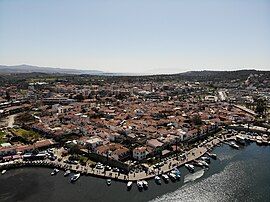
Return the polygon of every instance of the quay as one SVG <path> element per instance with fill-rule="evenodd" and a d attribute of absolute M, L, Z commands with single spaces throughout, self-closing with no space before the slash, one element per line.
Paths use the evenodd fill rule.
<path fill-rule="evenodd" d="M 26 161 L 20 160 L 2 163 L 0 165 L 0 169 L 9 169 L 21 167 L 36 167 L 34 166 L 40 167 L 57 168 L 62 170 L 66 170 L 68 169 L 76 173 L 80 173 L 84 175 L 89 175 L 104 178 L 109 178 L 120 181 L 133 181 L 144 180 L 153 178 L 157 175 L 164 174 L 171 171 L 176 167 L 179 167 L 187 163 L 195 160 L 206 154 L 213 149 L 213 147 L 220 143 L 224 141 L 224 136 L 220 137 L 217 137 L 203 145 L 200 145 L 184 153 L 179 156 L 169 159 L 166 164 L 157 169 L 152 166 L 149 167 L 149 172 L 144 172 L 124 174 L 122 173 L 111 171 L 105 171 L 94 168 L 87 166 L 77 165 L 73 165 L 62 162 L 52 161 L 48 159 L 44 160 Z"/>
<path fill-rule="evenodd" d="M 107 171 L 101 170 L 87 166 L 77 165 L 73 165 L 62 162 L 47 160 L 26 161 L 20 160 L 2 163 L 0 165 L 0 170 L 6 169 L 10 169 L 14 168 L 31 166 L 32 167 L 37 166 L 41 167 L 56 168 L 63 170 L 67 170 L 68 169 L 75 173 L 80 173 L 84 175 L 87 175 L 104 178 L 108 178 L 120 181 L 132 181 L 145 180 L 153 178 L 157 175 L 165 174 L 171 171 L 176 167 L 180 167 L 187 163 L 194 161 L 204 155 L 207 155 L 211 157 L 210 151 L 216 146 L 223 143 L 232 146 L 230 141 L 237 141 L 237 135 L 227 136 L 223 134 L 219 134 L 214 138 L 210 138 L 210 140 L 204 144 L 200 144 L 199 146 L 195 147 L 187 152 L 177 156 L 170 159 L 162 166 L 158 168 L 154 168 L 153 165 L 149 167 L 149 172 L 143 172 L 123 174 L 123 173 L 112 171 Z M 256 141 L 256 137 L 248 135 L 242 136 L 247 140 L 252 141 Z M 270 144 L 270 141 L 267 143 Z"/>

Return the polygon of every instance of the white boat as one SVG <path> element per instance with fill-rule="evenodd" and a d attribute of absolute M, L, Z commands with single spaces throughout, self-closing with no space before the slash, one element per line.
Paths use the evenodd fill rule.
<path fill-rule="evenodd" d="M 131 181 L 130 180 L 127 184 L 127 188 L 130 189 L 132 186 L 133 182 Z"/>
<path fill-rule="evenodd" d="M 157 184 L 161 184 L 161 178 L 159 176 L 155 176 L 155 181 Z"/>
<path fill-rule="evenodd" d="M 216 159 L 217 157 L 217 155 L 213 153 L 208 153 L 208 154 L 211 158 Z M 209 158 L 209 162 L 207 160 L 207 164 L 208 163 L 210 163 L 210 159 Z M 207 157 L 206 156 L 206 158 L 207 158 Z M 202 160 L 203 160 L 203 159 L 202 158 Z"/>
<path fill-rule="evenodd" d="M 107 181 L 106 182 L 109 187 L 111 184 L 111 179 L 107 179 Z"/>
<path fill-rule="evenodd" d="M 147 181 L 143 180 L 142 182 L 143 184 L 143 186 L 146 190 L 148 188 L 148 184 Z"/>
<path fill-rule="evenodd" d="M 4 175 L 7 171 L 8 170 L 2 170 L 1 174 Z"/>
<path fill-rule="evenodd" d="M 51 173 L 51 175 L 56 175 L 59 171 L 59 170 L 55 168 Z"/>
<path fill-rule="evenodd" d="M 202 160 L 198 160 L 198 163 L 201 163 L 199 164 L 205 167 L 209 167 L 209 164 L 206 162 Z"/>
<path fill-rule="evenodd" d="M 162 177 L 166 183 L 167 181 L 168 183 L 169 179 L 168 175 L 164 174 L 163 173 Z"/>
<path fill-rule="evenodd" d="M 236 149 L 239 149 L 239 147 L 235 142 L 231 142 L 230 146 Z"/>
<path fill-rule="evenodd" d="M 76 174 L 74 174 L 70 179 L 71 182 L 73 182 L 77 181 L 80 177 L 80 173 Z"/>
<path fill-rule="evenodd" d="M 70 170 L 66 170 L 64 174 L 65 177 L 69 175 L 71 172 Z"/>
<path fill-rule="evenodd" d="M 137 181 L 137 185 L 139 189 L 142 189 L 143 187 L 143 182 L 141 181 Z"/>
<path fill-rule="evenodd" d="M 169 173 L 170 178 L 174 181 L 176 180 L 176 175 L 172 172 Z"/>
<path fill-rule="evenodd" d="M 185 167 L 190 171 L 194 171 L 195 167 L 191 164 L 185 164 Z"/>
<path fill-rule="evenodd" d="M 210 161 L 211 161 L 209 157 L 207 157 L 203 156 L 202 158 L 201 156 L 201 160 L 206 161 L 204 162 L 210 163 Z M 207 154 L 212 157 L 213 159 L 215 154 L 209 154 L 211 153 Z"/>

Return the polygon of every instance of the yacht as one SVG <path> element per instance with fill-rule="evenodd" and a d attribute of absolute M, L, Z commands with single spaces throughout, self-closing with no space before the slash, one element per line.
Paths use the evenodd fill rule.
<path fill-rule="evenodd" d="M 133 182 L 131 181 L 130 180 L 127 184 L 127 188 L 130 189 L 131 189 Z"/>
<path fill-rule="evenodd" d="M 201 156 L 201 160 L 206 161 L 204 162 L 210 163 L 210 161 L 211 161 L 209 157 L 207 157 L 203 156 L 202 158 Z M 214 158 L 214 154 L 209 154 L 211 153 L 207 154 L 212 158 Z"/>
<path fill-rule="evenodd" d="M 161 184 L 161 178 L 159 176 L 155 176 L 155 181 L 157 184 Z"/>
<path fill-rule="evenodd" d="M 172 172 L 170 172 L 169 175 L 172 181 L 175 181 L 176 179 L 176 175 Z"/>
<path fill-rule="evenodd" d="M 80 177 L 80 173 L 76 174 L 74 174 L 70 179 L 71 182 L 73 182 L 77 181 Z"/>
<path fill-rule="evenodd" d="M 69 175 L 70 175 L 71 171 L 70 170 L 66 170 L 64 174 L 65 177 Z"/>
<path fill-rule="evenodd" d="M 217 155 L 213 153 L 208 153 L 208 154 L 211 158 L 216 159 L 217 157 Z M 209 158 L 209 162 L 205 161 L 208 163 L 210 163 L 210 159 Z M 207 157 L 206 156 L 206 158 L 207 158 Z M 203 159 L 202 158 L 202 160 L 203 160 Z"/>
<path fill-rule="evenodd" d="M 139 189 L 142 189 L 143 187 L 143 182 L 141 181 L 137 181 L 137 185 Z"/>
<path fill-rule="evenodd" d="M 111 179 L 107 179 L 106 182 L 109 187 L 111 184 Z"/>
<path fill-rule="evenodd" d="M 148 185 L 147 181 L 143 180 L 142 183 L 143 183 L 143 187 L 146 189 L 148 189 Z"/>
<path fill-rule="evenodd" d="M 238 149 L 239 149 L 239 147 L 235 142 L 231 142 L 230 146 L 233 148 Z"/>
<path fill-rule="evenodd" d="M 185 164 L 185 166 L 188 170 L 193 172 L 195 168 L 194 167 L 192 164 Z"/>
<path fill-rule="evenodd" d="M 1 174 L 4 175 L 7 171 L 8 170 L 2 170 Z"/>
<path fill-rule="evenodd" d="M 164 174 L 163 173 L 162 177 L 166 183 L 167 181 L 168 183 L 169 179 L 168 175 Z"/>
<path fill-rule="evenodd" d="M 59 170 L 55 168 L 51 173 L 51 175 L 56 175 L 59 171 Z"/>

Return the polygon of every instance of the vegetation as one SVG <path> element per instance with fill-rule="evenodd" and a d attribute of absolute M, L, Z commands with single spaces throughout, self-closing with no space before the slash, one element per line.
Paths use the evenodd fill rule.
<path fill-rule="evenodd" d="M 5 138 L 6 134 L 4 131 L 0 131 L 0 144 L 4 143 L 5 142 Z"/>
<path fill-rule="evenodd" d="M 33 142 L 37 141 L 40 137 L 41 136 L 37 133 L 31 130 L 27 131 L 29 130 L 19 129 L 11 129 L 11 132 L 15 135 L 22 138 L 28 142 Z"/>

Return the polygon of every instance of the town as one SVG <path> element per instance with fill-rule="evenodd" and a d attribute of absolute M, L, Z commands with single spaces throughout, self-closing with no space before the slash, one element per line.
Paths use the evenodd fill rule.
<path fill-rule="evenodd" d="M 132 181 L 136 181 L 139 187 L 148 186 L 146 180 L 154 177 L 159 182 L 161 176 L 166 179 L 166 173 L 170 173 L 169 178 L 177 178 L 177 166 L 185 165 L 192 172 L 193 165 L 202 166 L 208 166 L 206 161 L 200 160 L 206 154 L 211 157 L 215 158 L 215 154 L 211 154 L 211 148 L 225 142 L 236 148 L 238 147 L 237 143 L 232 144 L 229 140 L 240 141 L 244 138 L 255 141 L 259 144 L 270 145 L 269 128 L 270 78 L 257 72 L 248 74 L 245 79 L 220 81 L 197 79 L 192 80 L 188 79 L 178 80 L 165 75 L 160 81 L 159 77 L 147 76 L 122 77 L 106 76 L 57 76 L 46 75 L 38 77 L 28 76 L 21 82 L 15 82 L 11 80 L 0 87 L 0 115 L 1 119 L 0 142 L 0 166 L 5 173 L 8 169 L 23 166 L 42 166 L 54 168 L 52 175 L 58 174 L 59 169 L 65 170 L 65 176 L 72 172 L 77 173 L 70 179 L 76 181 L 82 173 L 106 178 L 109 185 L 112 179 L 127 181 L 130 188 Z"/>

